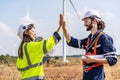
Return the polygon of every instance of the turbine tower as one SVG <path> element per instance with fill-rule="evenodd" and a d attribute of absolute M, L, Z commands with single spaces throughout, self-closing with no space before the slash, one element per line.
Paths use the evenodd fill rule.
<path fill-rule="evenodd" d="M 27 0 L 27 10 L 26 21 L 28 24 L 31 23 L 30 18 L 29 7 L 29 0 Z"/>
<path fill-rule="evenodd" d="M 68 62 L 68 60 L 66 60 L 66 41 L 63 33 L 63 62 Z M 63 0 L 63 13 L 65 20 L 66 18 L 66 0 Z"/>

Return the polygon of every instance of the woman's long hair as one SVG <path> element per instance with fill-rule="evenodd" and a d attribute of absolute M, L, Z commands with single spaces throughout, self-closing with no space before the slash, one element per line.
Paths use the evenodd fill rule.
<path fill-rule="evenodd" d="M 27 34 L 25 34 L 29 32 L 29 30 L 32 30 L 30 29 L 35 28 L 33 24 L 29 24 L 28 27 L 29 28 L 25 30 L 23 34 L 23 38 L 20 45 L 18 49 L 18 57 L 22 59 L 23 59 L 23 44 L 26 42 L 30 42 L 32 40 L 30 36 Z"/>

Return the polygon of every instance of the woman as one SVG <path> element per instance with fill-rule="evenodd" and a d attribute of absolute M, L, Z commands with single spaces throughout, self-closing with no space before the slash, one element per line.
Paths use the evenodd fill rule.
<path fill-rule="evenodd" d="M 22 40 L 22 41 L 19 47 L 18 52 L 17 67 L 22 76 L 22 80 L 44 80 L 44 76 L 43 65 L 42 66 L 43 62 L 44 61 L 42 61 L 45 54 L 50 51 L 50 50 L 54 48 L 55 45 L 59 42 L 61 38 L 59 34 L 61 29 L 61 22 L 60 22 L 58 30 L 55 32 L 54 33 L 52 36 L 48 37 L 48 39 L 39 41 L 34 41 L 36 36 L 35 29 L 34 25 L 32 24 L 25 25 L 21 25 L 18 30 L 18 35 Z"/>

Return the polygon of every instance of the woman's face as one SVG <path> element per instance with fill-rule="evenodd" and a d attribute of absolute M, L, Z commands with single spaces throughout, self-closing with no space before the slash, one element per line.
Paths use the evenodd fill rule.
<path fill-rule="evenodd" d="M 28 33 L 32 40 L 33 38 L 33 41 L 36 37 L 35 28 L 33 28 L 29 30 Z"/>

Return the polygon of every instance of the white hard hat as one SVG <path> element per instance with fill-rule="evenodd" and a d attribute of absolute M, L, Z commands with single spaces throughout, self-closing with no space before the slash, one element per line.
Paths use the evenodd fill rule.
<path fill-rule="evenodd" d="M 87 11 L 84 16 L 85 17 L 81 19 L 84 20 L 86 18 L 92 18 L 101 19 L 100 15 L 97 11 L 93 10 L 89 10 L 91 11 Z"/>
<path fill-rule="evenodd" d="M 30 24 L 21 24 L 18 29 L 18 33 L 16 34 L 20 37 L 19 38 L 23 39 L 23 34 L 26 29 L 28 29 L 28 25 Z"/>

